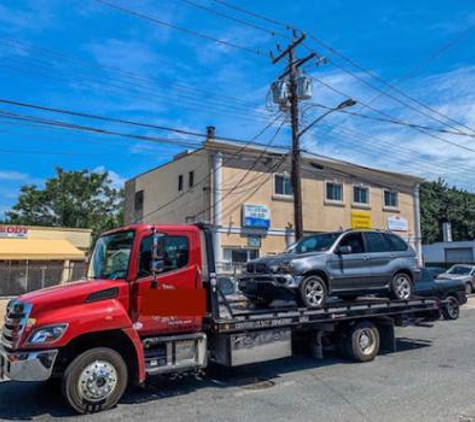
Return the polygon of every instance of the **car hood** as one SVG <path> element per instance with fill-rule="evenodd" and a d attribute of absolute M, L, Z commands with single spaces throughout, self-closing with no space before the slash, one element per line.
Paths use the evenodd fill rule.
<path fill-rule="evenodd" d="M 51 310 L 59 308 L 83 303 L 88 299 L 91 294 L 113 288 L 118 288 L 119 292 L 127 288 L 127 282 L 118 280 L 82 280 L 74 282 L 43 289 L 22 295 L 16 300 L 33 305 L 35 315 L 43 310 Z"/>

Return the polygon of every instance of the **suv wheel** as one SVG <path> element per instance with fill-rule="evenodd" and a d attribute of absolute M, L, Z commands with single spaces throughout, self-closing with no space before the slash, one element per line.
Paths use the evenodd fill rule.
<path fill-rule="evenodd" d="M 409 299 L 412 295 L 413 291 L 413 287 L 411 277 L 404 273 L 397 273 L 393 278 L 391 285 L 391 297 L 395 299 L 404 300 Z"/>
<path fill-rule="evenodd" d="M 314 275 L 305 278 L 300 284 L 298 293 L 299 304 L 309 308 L 317 308 L 321 307 L 325 304 L 327 293 L 327 288 L 324 280 L 319 276 Z"/>

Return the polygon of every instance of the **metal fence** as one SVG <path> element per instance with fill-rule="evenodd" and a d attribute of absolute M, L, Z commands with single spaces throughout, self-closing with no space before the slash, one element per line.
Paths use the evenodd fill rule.
<path fill-rule="evenodd" d="M 0 296 L 15 296 L 43 288 L 57 285 L 62 283 L 77 280 L 85 276 L 86 268 L 86 264 L 82 262 L 76 262 L 66 266 L 61 264 L 39 265 L 31 263 L 23 265 L 13 265 L 6 263 L 0 263 Z"/>

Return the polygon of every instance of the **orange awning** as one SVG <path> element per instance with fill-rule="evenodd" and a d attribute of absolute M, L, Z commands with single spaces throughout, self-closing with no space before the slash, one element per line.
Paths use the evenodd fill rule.
<path fill-rule="evenodd" d="M 61 260 L 85 260 L 85 253 L 76 248 L 73 244 L 66 240 L 53 240 L 31 239 L 0 239 L 0 260 Z"/>

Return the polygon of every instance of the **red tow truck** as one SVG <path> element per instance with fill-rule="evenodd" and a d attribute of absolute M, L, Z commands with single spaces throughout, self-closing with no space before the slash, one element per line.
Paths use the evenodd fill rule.
<path fill-rule="evenodd" d="M 107 232 L 98 239 L 90 262 L 87 279 L 26 294 L 9 302 L 0 344 L 0 377 L 20 381 L 44 381 L 57 378 L 61 380 L 63 394 L 69 404 L 80 413 L 94 412 L 111 408 L 119 401 L 129 383 L 143 384 L 149 376 L 193 372 L 204 368 L 210 363 L 227 366 L 236 366 L 292 356 L 292 336 L 298 335 L 308 340 L 309 347 L 316 358 L 322 358 L 323 344 L 334 342 L 352 360 L 363 362 L 372 360 L 381 349 L 393 352 L 396 348 L 394 326 L 425 325 L 439 318 L 442 303 L 435 299 L 412 298 L 404 301 L 370 298 L 346 302 L 340 300 L 330 301 L 321 309 L 308 309 L 286 304 L 260 309 L 242 302 L 230 303 L 220 289 L 215 270 L 212 229 L 204 225 L 184 226 L 132 225 Z"/>

